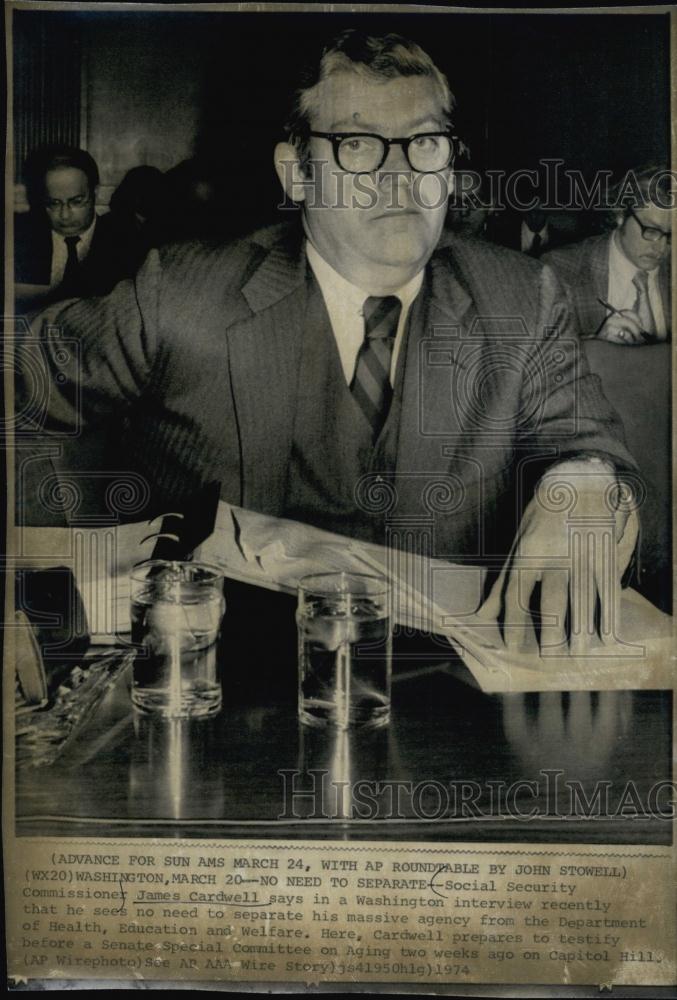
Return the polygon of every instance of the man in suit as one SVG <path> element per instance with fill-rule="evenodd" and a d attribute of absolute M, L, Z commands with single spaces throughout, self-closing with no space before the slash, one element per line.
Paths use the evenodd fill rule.
<path fill-rule="evenodd" d="M 644 493 L 642 532 L 636 567 L 636 587 L 666 610 L 671 610 L 671 550 L 672 502 L 670 476 L 669 411 L 671 365 L 669 344 L 671 321 L 670 277 L 670 253 L 672 174 L 656 164 L 631 172 L 615 195 L 624 190 L 633 193 L 632 202 L 616 211 L 613 231 L 549 253 L 544 259 L 568 287 L 583 335 L 588 338 L 585 346 L 588 364 L 601 375 L 607 392 L 626 422 L 628 444 L 640 467 Z M 649 345 L 642 353 L 624 350 L 623 345 L 633 348 Z"/>
<path fill-rule="evenodd" d="M 547 253 L 576 238 L 576 221 L 572 215 L 562 211 L 546 212 L 541 201 L 532 208 L 526 211 L 517 212 L 508 208 L 498 210 L 492 215 L 487 231 L 488 238 L 503 246 L 520 251 L 537 259 L 542 257 Z"/>
<path fill-rule="evenodd" d="M 578 355 L 576 331 L 555 275 L 531 259 L 482 242 L 450 236 L 438 250 L 453 174 L 452 99 L 445 78 L 417 45 L 396 35 L 375 38 L 347 31 L 325 50 L 312 84 L 299 92 L 284 140 L 275 149 L 275 166 L 287 196 L 301 207 L 301 225 L 279 225 L 227 246 L 189 244 L 153 250 L 134 281 L 121 282 L 107 299 L 77 302 L 46 312 L 44 350 L 53 378 L 43 423 L 53 432 L 72 427 L 79 417 L 124 432 L 124 450 L 132 467 L 145 472 L 158 510 L 171 508 L 209 481 L 220 481 L 222 497 L 233 503 L 383 543 L 394 523 L 424 551 L 452 560 L 504 565 L 484 608 L 503 623 L 506 643 L 530 642 L 530 604 L 540 592 L 542 608 L 564 642 L 570 583 L 548 561 L 569 551 L 568 528 L 560 506 L 544 495 L 530 500 L 538 477 L 575 480 L 579 515 L 610 520 L 607 499 L 616 490 L 616 470 L 632 467 L 617 419 Z M 573 608 L 578 587 L 603 590 L 599 566 L 585 561 L 585 578 L 571 580 Z M 79 343 L 79 359 L 59 360 L 54 325 Z M 615 538 L 633 541 L 627 512 L 614 505 Z M 583 602 L 586 615 L 594 619 L 596 605 Z"/>
<path fill-rule="evenodd" d="M 672 176 L 664 166 L 652 165 L 632 172 L 634 197 L 615 212 L 615 227 L 613 231 L 548 253 L 544 258 L 570 290 L 582 335 L 632 346 L 669 340 L 671 323 L 670 280 L 669 269 L 672 214 L 671 188 Z M 630 187 L 626 180 L 623 189 Z"/>
<path fill-rule="evenodd" d="M 99 177 L 97 165 L 87 152 L 73 147 L 57 146 L 38 150 L 30 159 L 26 168 L 27 189 L 31 211 L 15 216 L 15 279 L 19 304 L 25 308 L 68 298 L 107 294 L 119 279 L 132 274 L 134 261 L 127 262 L 121 244 L 116 239 L 108 217 L 98 217 L 94 208 Z"/>

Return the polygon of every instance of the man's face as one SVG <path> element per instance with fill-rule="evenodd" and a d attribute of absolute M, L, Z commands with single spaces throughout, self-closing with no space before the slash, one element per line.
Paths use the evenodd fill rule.
<path fill-rule="evenodd" d="M 89 183 L 86 175 L 82 170 L 72 167 L 61 167 L 48 171 L 45 177 L 45 207 L 52 229 L 63 237 L 80 235 L 89 228 L 94 218 L 95 209 L 94 200 L 94 192 L 90 190 Z"/>
<path fill-rule="evenodd" d="M 315 162 L 315 184 L 310 186 L 304 205 L 305 223 L 308 235 L 321 255 L 346 279 L 367 291 L 383 294 L 402 285 L 425 265 L 438 241 L 446 215 L 451 169 L 430 175 L 413 172 L 400 145 L 389 146 L 387 158 L 378 173 L 355 175 L 342 170 L 335 161 L 330 140 L 312 137 L 309 157 Z M 399 77 L 381 82 L 371 81 L 349 71 L 332 75 L 320 84 L 319 111 L 311 121 L 311 130 L 331 133 L 366 132 L 392 138 L 445 130 L 448 124 L 434 80 L 428 77 Z"/>
<path fill-rule="evenodd" d="M 634 210 L 634 214 L 628 214 L 622 217 L 618 230 L 621 246 L 627 258 L 639 269 L 648 271 L 656 269 L 670 251 L 670 245 L 665 237 L 653 242 L 643 236 L 642 227 L 650 227 L 666 233 L 671 233 L 671 210 L 652 205 Z"/>

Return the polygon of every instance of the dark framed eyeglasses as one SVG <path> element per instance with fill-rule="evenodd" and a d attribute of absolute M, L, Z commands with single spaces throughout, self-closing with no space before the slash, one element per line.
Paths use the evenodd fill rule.
<path fill-rule="evenodd" d="M 89 193 L 73 197 L 64 201 L 57 199 L 52 199 L 46 198 L 44 202 L 46 209 L 50 211 L 54 211 L 58 210 L 65 205 L 70 209 L 83 207 L 91 201 L 92 197 Z"/>
<path fill-rule="evenodd" d="M 421 133 L 406 137 L 397 137 L 389 138 L 370 133 L 332 133 L 311 131 L 310 136 L 327 139 L 331 142 L 335 161 L 342 170 L 354 174 L 368 174 L 379 170 L 385 162 L 391 146 L 400 144 L 411 169 L 419 173 L 435 173 L 448 167 L 453 161 L 458 137 L 447 131 Z"/>
<path fill-rule="evenodd" d="M 657 242 L 664 238 L 669 245 L 671 242 L 671 232 L 665 231 L 657 227 L 651 226 L 645 226 L 632 208 L 627 208 L 628 214 L 632 216 L 640 228 L 642 237 L 649 242 Z"/>

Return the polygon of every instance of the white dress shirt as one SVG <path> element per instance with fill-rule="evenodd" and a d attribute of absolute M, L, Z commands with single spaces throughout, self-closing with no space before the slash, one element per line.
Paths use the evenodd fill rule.
<path fill-rule="evenodd" d="M 327 310 L 338 350 L 346 382 L 349 386 L 354 376 L 357 358 L 365 336 L 363 309 L 368 293 L 347 281 L 324 259 L 310 242 L 306 240 L 306 253 L 311 267 L 320 287 Z M 392 294 L 398 298 L 402 304 L 391 360 L 390 381 L 393 386 L 404 331 L 409 310 L 422 285 L 424 273 L 422 269 L 408 282 Z"/>
<path fill-rule="evenodd" d="M 50 280 L 50 290 L 56 289 L 61 283 L 64 276 L 68 254 L 68 249 L 63 236 L 52 230 L 52 254 Z M 77 256 L 80 262 L 86 258 L 90 250 L 97 220 L 96 215 L 89 228 L 84 232 L 79 234 L 79 241 L 76 245 Z"/>
<path fill-rule="evenodd" d="M 522 252 L 526 252 L 530 251 L 535 237 L 539 236 L 541 240 L 541 250 L 545 250 L 549 240 L 549 227 L 547 221 L 537 234 L 530 229 L 524 220 L 521 224 L 520 241 L 520 248 Z"/>
<path fill-rule="evenodd" d="M 607 300 L 614 308 L 621 310 L 634 308 L 637 298 L 637 288 L 632 282 L 639 269 L 624 255 L 616 230 L 610 240 Z M 658 279 L 658 267 L 648 272 L 648 295 L 656 326 L 657 335 L 664 338 L 667 333 L 665 316 Z"/>

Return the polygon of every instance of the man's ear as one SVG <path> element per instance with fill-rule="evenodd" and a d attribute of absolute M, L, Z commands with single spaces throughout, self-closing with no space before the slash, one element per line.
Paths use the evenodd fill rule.
<path fill-rule="evenodd" d="M 622 226 L 626 217 L 625 213 L 621 211 L 614 212 L 614 218 L 616 227 L 619 228 Z"/>
<path fill-rule="evenodd" d="M 276 145 L 274 153 L 274 164 L 278 178 L 288 198 L 297 203 L 303 202 L 306 197 L 305 186 L 306 182 L 297 148 L 290 143 L 281 142 Z"/>

